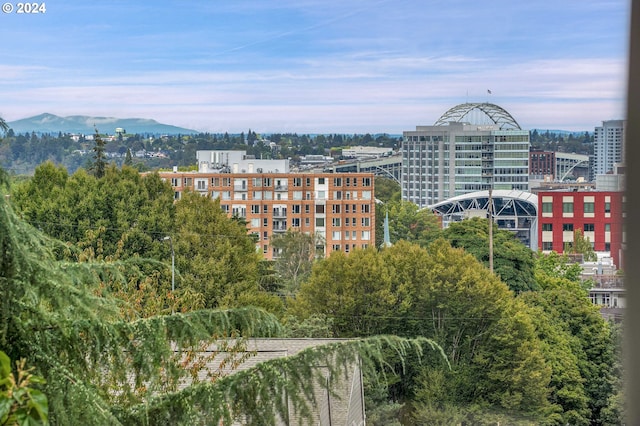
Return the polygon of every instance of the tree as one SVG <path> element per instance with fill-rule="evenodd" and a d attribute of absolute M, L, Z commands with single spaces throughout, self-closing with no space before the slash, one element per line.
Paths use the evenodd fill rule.
<path fill-rule="evenodd" d="M 379 247 L 383 242 L 383 219 L 388 212 L 389 218 L 389 230 L 391 242 L 394 243 L 401 240 L 412 242 L 426 247 L 431 240 L 432 242 L 439 233 L 441 226 L 438 218 L 430 209 L 420 209 L 416 204 L 409 202 L 400 200 L 387 202 L 382 206 L 376 208 L 376 245 Z"/>
<path fill-rule="evenodd" d="M 124 161 L 124 165 L 131 167 L 133 166 L 133 160 L 130 148 L 127 148 L 126 152 L 126 156 Z"/>
<path fill-rule="evenodd" d="M 400 202 L 401 196 L 401 189 L 399 183 L 392 179 L 385 177 L 375 176 L 375 198 L 385 203 L 392 201 Z"/>
<path fill-rule="evenodd" d="M 533 252 L 515 238 L 514 234 L 508 231 L 497 229 L 493 226 L 493 253 L 494 271 L 513 291 L 518 292 L 539 289 L 534 277 L 534 261 Z M 489 261 L 489 243 L 488 220 L 479 218 L 474 218 L 452 223 L 440 234 L 450 242 L 452 246 L 463 248 L 488 267 Z"/>
<path fill-rule="evenodd" d="M 16 363 L 16 373 L 12 371 L 10 358 L 0 350 L 0 425 L 43 425 L 48 424 L 48 404 L 46 396 L 39 390 L 31 386 L 43 383 L 42 377 L 31 374 L 32 368 L 25 368 L 25 358 Z"/>
<path fill-rule="evenodd" d="M 581 229 L 576 229 L 574 232 L 574 239 L 572 247 L 572 253 L 578 254 L 582 254 L 585 261 L 597 261 L 597 256 L 592 245 L 588 238 L 584 236 L 584 234 Z"/>
<path fill-rule="evenodd" d="M 283 286 L 289 294 L 297 292 L 301 283 L 307 279 L 311 272 L 313 264 L 319 255 L 316 249 L 317 246 L 324 243 L 322 237 L 317 234 L 309 234 L 289 229 L 283 234 L 274 235 L 271 240 L 271 245 L 278 253 L 274 265 Z"/>
<path fill-rule="evenodd" d="M 128 321 L 120 319 L 117 300 L 99 285 L 106 279 L 121 280 L 120 270 L 134 267 L 139 262 L 69 262 L 57 260 L 54 252 L 69 247 L 49 237 L 17 218 L 5 196 L 0 196 L 0 345 L 11 359 L 26 358 L 28 365 L 33 365 L 35 374 L 44 377 L 43 392 L 48 398 L 49 418 L 52 424 L 230 424 L 240 415 L 247 419 L 268 424 L 288 417 L 287 405 L 281 402 L 289 399 L 299 414 L 309 419 L 310 409 L 309 395 L 314 385 L 326 383 L 325 370 L 341 375 L 357 356 L 362 357 L 365 370 L 384 366 L 382 353 L 389 350 L 401 355 L 413 351 L 421 355 L 424 344 L 438 350 L 434 343 L 423 339 L 412 341 L 391 337 L 354 341 L 312 349 L 293 357 L 262 364 L 248 371 L 199 382 L 191 369 L 183 365 L 184 358 L 203 345 L 215 342 L 226 347 L 244 336 L 268 336 L 279 332 L 280 328 L 273 316 L 254 308 L 208 310 Z M 187 379 L 195 382 L 183 390 L 178 390 L 178 384 Z"/>
<path fill-rule="evenodd" d="M 335 336 L 345 337 L 374 335 L 379 333 L 426 337 L 435 340 L 445 352 L 453 370 L 438 364 L 424 366 L 445 375 L 446 387 L 437 391 L 445 395 L 447 404 L 480 407 L 488 405 L 504 410 L 520 413 L 534 419 L 542 416 L 549 407 L 546 397 L 551 371 L 546 364 L 528 309 L 521 301 L 515 299 L 506 285 L 463 250 L 451 247 L 445 240 L 437 240 L 426 249 L 403 241 L 379 252 L 372 248 L 352 251 L 348 257 L 339 251 L 315 264 L 310 279 L 301 285 L 300 293 L 290 303 L 290 311 L 302 319 L 314 314 L 332 318 Z M 407 398 L 416 390 L 415 377 L 407 373 L 399 385 L 402 390 L 397 392 Z M 406 368 L 415 373 L 416 364 L 407 364 Z"/>
<path fill-rule="evenodd" d="M 172 237 L 176 256 L 176 268 L 179 273 L 178 286 L 191 289 L 203 295 L 206 308 L 228 307 L 260 302 L 256 297 L 263 297 L 265 303 L 277 303 L 278 297 L 269 295 L 259 290 L 257 276 L 260 258 L 255 249 L 255 244 L 247 233 L 246 226 L 238 221 L 227 217 L 220 207 L 219 200 L 203 197 L 194 192 L 186 192 L 176 204 L 176 223 Z"/>
<path fill-rule="evenodd" d="M 545 329 L 538 329 L 538 333 L 547 333 L 548 327 L 556 328 L 557 338 L 548 338 L 549 350 L 555 351 L 555 356 L 568 356 L 576 359 L 560 364 L 558 357 L 551 363 L 554 370 L 552 381 L 556 386 L 554 393 L 556 401 L 572 419 L 579 419 L 578 415 L 585 417 L 590 424 L 601 424 L 602 410 L 608 406 L 610 397 L 614 394 L 614 379 L 613 372 L 616 362 L 611 330 L 609 326 L 589 299 L 587 291 L 581 287 L 579 283 L 560 278 L 545 276 L 540 281 L 541 291 L 524 293 L 519 297 L 528 305 L 542 310 L 547 316 L 547 321 L 553 323 Z M 576 374 L 568 369 L 573 362 L 580 375 L 579 379 L 567 378 Z M 580 385 L 586 397 L 586 410 L 581 406 Z M 563 348 L 550 346 L 555 343 L 564 343 Z"/>
<path fill-rule="evenodd" d="M 5 120 L 1 117 L 0 118 L 0 130 L 7 132 L 9 129 L 9 127 Z"/>
<path fill-rule="evenodd" d="M 100 136 L 97 128 L 95 128 L 94 142 L 94 146 L 93 150 L 94 154 L 93 158 L 94 160 L 92 165 L 91 170 L 96 178 L 100 178 L 104 176 L 105 172 L 106 165 L 105 156 L 105 143 Z"/>

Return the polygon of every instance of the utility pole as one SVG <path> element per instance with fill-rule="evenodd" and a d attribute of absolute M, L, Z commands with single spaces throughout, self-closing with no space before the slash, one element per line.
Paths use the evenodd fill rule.
<path fill-rule="evenodd" d="M 494 270 L 493 265 L 493 214 L 492 185 L 489 189 L 488 205 L 489 225 L 489 269 L 492 274 Z"/>

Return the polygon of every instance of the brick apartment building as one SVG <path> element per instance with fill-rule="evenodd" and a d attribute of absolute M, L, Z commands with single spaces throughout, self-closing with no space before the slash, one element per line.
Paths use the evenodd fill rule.
<path fill-rule="evenodd" d="M 617 268 L 623 268 L 622 262 L 624 203 L 623 192 L 617 191 L 542 191 L 538 194 L 538 236 L 539 248 L 544 252 L 556 251 L 562 253 L 573 244 L 575 230 L 582 230 L 585 238 L 589 239 L 593 246 L 595 251 L 609 251 Z"/>
<path fill-rule="evenodd" d="M 171 183 L 175 193 L 175 198 L 179 199 L 184 191 L 189 190 L 220 200 L 221 208 L 231 217 L 239 217 L 247 222 L 248 232 L 257 236 L 256 248 L 267 259 L 275 259 L 278 255 L 270 245 L 270 238 L 289 229 L 298 230 L 307 233 L 318 233 L 325 242 L 319 249 L 327 256 L 333 251 L 340 250 L 348 253 L 355 248 L 364 248 L 375 245 L 375 206 L 373 173 L 315 173 L 265 172 L 174 172 L 160 172 L 160 178 Z"/>

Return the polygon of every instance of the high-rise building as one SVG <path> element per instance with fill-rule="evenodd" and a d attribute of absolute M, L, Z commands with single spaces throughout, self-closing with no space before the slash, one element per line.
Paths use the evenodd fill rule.
<path fill-rule="evenodd" d="M 240 159 L 227 164 L 225 152 L 224 160 L 219 163 L 201 160 L 201 167 L 222 166 L 223 172 L 161 172 L 159 177 L 171 183 L 176 199 L 180 199 L 184 190 L 195 191 L 205 196 L 220 200 L 221 207 L 229 216 L 243 219 L 247 223 L 248 232 L 255 236 L 257 249 L 267 259 L 277 258 L 279 253 L 270 246 L 271 237 L 285 232 L 290 229 L 320 236 L 322 241 L 317 248 L 327 256 L 333 251 L 349 252 L 354 249 L 375 246 L 375 206 L 373 173 L 306 173 L 268 172 L 261 169 L 269 167 L 266 163 L 261 166 L 246 164 Z M 240 172 L 233 172 L 235 162 Z M 251 168 L 261 171 L 247 172 Z M 254 159 L 246 159 L 250 164 Z"/>
<path fill-rule="evenodd" d="M 508 190 L 528 190 L 529 160 L 529 150 L 530 146 L 529 131 L 522 129 L 509 113 L 497 105 L 485 103 L 478 104 L 470 103 L 456 106 L 445 113 L 433 126 L 417 126 L 415 131 L 403 131 L 402 158 L 402 198 L 423 207 L 429 206 L 452 197 L 483 190 L 493 189 Z M 476 118 L 474 125 L 466 121 L 473 118 L 475 114 L 483 114 L 484 123 Z"/>
<path fill-rule="evenodd" d="M 594 141 L 593 168 L 593 181 L 596 175 L 609 173 L 614 170 L 614 165 L 618 163 L 624 163 L 624 149 L 626 120 L 611 120 L 602 122 L 602 126 L 595 128 Z"/>

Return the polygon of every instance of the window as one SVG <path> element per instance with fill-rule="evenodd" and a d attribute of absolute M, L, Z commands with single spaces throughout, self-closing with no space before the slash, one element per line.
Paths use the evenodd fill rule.
<path fill-rule="evenodd" d="M 179 186 L 179 179 L 177 178 L 171 178 L 171 185 L 172 187 L 176 187 Z"/>
<path fill-rule="evenodd" d="M 268 245 L 263 245 L 263 252 L 264 254 L 268 253 Z"/>
<path fill-rule="evenodd" d="M 368 241 L 370 238 L 370 231 L 362 231 L 361 234 L 361 239 L 364 241 Z"/>
<path fill-rule="evenodd" d="M 254 218 L 256 219 L 251 219 L 251 227 L 254 228 L 259 227 L 260 225 L 260 219 L 258 218 Z"/>
<path fill-rule="evenodd" d="M 292 227 L 300 227 L 300 218 L 292 218 Z"/>
<path fill-rule="evenodd" d="M 549 251 L 553 250 L 553 243 L 551 242 L 543 242 L 542 245 L 542 250 L 545 251 Z"/>
<path fill-rule="evenodd" d="M 324 200 L 326 197 L 326 192 L 324 191 L 317 191 L 317 198 L 321 200 Z"/>
<path fill-rule="evenodd" d="M 334 178 L 333 181 L 334 186 L 342 186 L 342 178 Z M 348 182 L 348 177 L 347 180 Z"/>
<path fill-rule="evenodd" d="M 323 177 L 319 178 L 318 179 L 318 184 L 320 185 L 324 185 L 325 183 L 325 178 Z"/>
<path fill-rule="evenodd" d="M 611 225 L 610 223 L 606 223 L 605 226 L 605 232 L 611 232 Z"/>
<path fill-rule="evenodd" d="M 332 234 L 332 239 L 335 240 L 340 240 L 341 238 L 341 232 L 339 231 L 333 231 Z"/>
<path fill-rule="evenodd" d="M 324 214 L 325 212 L 325 206 L 323 204 L 319 204 L 315 206 L 315 213 L 318 214 Z"/>
<path fill-rule="evenodd" d="M 316 218 L 315 222 L 315 226 L 318 227 L 324 227 L 325 225 L 325 219 L 323 218 Z"/>
<path fill-rule="evenodd" d="M 306 204 L 308 205 L 305 205 L 305 214 L 309 214 L 310 212 L 310 205 Z"/>
<path fill-rule="evenodd" d="M 594 213 L 595 211 L 595 204 L 592 202 L 585 202 L 584 205 L 584 213 Z"/>
<path fill-rule="evenodd" d="M 553 206 L 551 202 L 543 202 L 542 205 L 542 212 L 545 213 L 552 213 L 553 211 Z"/>
<path fill-rule="evenodd" d="M 574 229 L 574 227 L 572 223 L 566 223 L 564 224 L 563 225 L 563 231 L 573 231 Z"/>
<path fill-rule="evenodd" d="M 263 233 L 263 240 L 268 240 L 268 233 L 269 232 L 265 231 Z"/>
<path fill-rule="evenodd" d="M 293 191 L 293 200 L 302 200 L 302 191 Z"/>
<path fill-rule="evenodd" d="M 361 207 L 361 212 L 364 213 L 370 213 L 370 206 L 367 204 L 363 204 Z"/>
<path fill-rule="evenodd" d="M 347 177 L 346 180 L 346 186 L 350 186 L 351 180 L 351 178 Z"/>
<path fill-rule="evenodd" d="M 573 213 L 573 202 L 563 202 L 563 213 Z"/>
<path fill-rule="evenodd" d="M 263 226 L 266 227 L 268 226 L 268 218 L 264 218 L 263 221 Z"/>
<path fill-rule="evenodd" d="M 299 205 L 292 205 L 292 213 L 295 214 L 300 214 L 301 210 L 301 206 Z"/>
<path fill-rule="evenodd" d="M 259 204 L 257 205 L 251 205 L 251 213 L 254 214 L 260 214 L 260 206 Z"/>
<path fill-rule="evenodd" d="M 371 179 L 367 177 L 368 178 L 363 178 L 363 186 L 367 187 L 371 186 Z"/>
<path fill-rule="evenodd" d="M 595 227 L 594 224 L 584 224 L 584 232 L 594 232 Z"/>
<path fill-rule="evenodd" d="M 333 196 L 334 199 L 337 200 L 341 200 L 342 198 L 342 191 L 334 191 Z"/>
<path fill-rule="evenodd" d="M 263 204 L 263 212 L 264 214 L 268 214 L 269 210 L 269 205 L 265 204 L 264 206 Z"/>
<path fill-rule="evenodd" d="M 335 244 L 332 246 L 332 250 L 335 251 L 340 251 L 341 249 L 341 248 L 340 244 Z"/>
<path fill-rule="evenodd" d="M 301 187 L 302 185 L 302 178 L 298 177 L 294 178 L 293 179 L 293 186 L 296 187 Z"/>
<path fill-rule="evenodd" d="M 371 191 L 362 191 L 362 199 L 366 200 L 370 200 L 371 198 Z"/>
<path fill-rule="evenodd" d="M 341 205 L 332 205 L 332 213 L 336 214 L 340 214 L 341 212 Z"/>
<path fill-rule="evenodd" d="M 366 217 L 364 218 L 362 218 L 361 221 L 363 227 L 369 227 L 370 225 L 370 218 Z"/>
<path fill-rule="evenodd" d="M 552 231 L 552 224 L 550 223 L 546 223 L 542 224 L 542 231 Z"/>
<path fill-rule="evenodd" d="M 609 202 L 605 202 L 605 213 L 610 213 L 611 211 L 611 203 Z"/>
<path fill-rule="evenodd" d="M 611 249 L 611 243 L 609 242 L 605 242 L 605 251 L 610 251 Z"/>
<path fill-rule="evenodd" d="M 352 220 L 352 226 L 356 226 L 356 217 L 353 217 Z"/>
<path fill-rule="evenodd" d="M 271 185 L 271 178 L 267 178 L 269 177 L 263 179 L 263 186 L 268 187 L 272 186 Z"/>
<path fill-rule="evenodd" d="M 332 226 L 336 227 L 340 227 L 341 225 L 341 219 L 339 218 L 333 218 L 332 221 Z"/>

